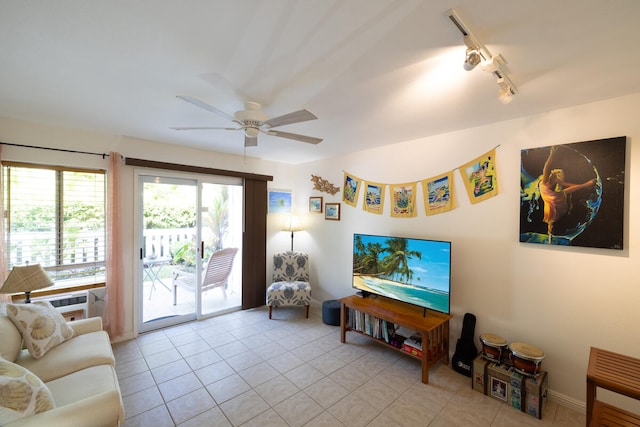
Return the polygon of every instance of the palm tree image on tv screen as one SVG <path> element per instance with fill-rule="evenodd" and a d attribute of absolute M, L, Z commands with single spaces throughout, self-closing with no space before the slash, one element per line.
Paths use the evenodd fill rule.
<path fill-rule="evenodd" d="M 354 288 L 367 293 L 380 295 L 444 313 L 450 313 L 450 282 L 451 242 L 412 238 L 358 234 L 354 234 L 353 251 L 353 271 L 352 284 Z"/>

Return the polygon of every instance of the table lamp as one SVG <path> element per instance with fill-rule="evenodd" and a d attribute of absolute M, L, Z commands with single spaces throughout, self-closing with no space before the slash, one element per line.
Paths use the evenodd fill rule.
<path fill-rule="evenodd" d="M 0 293 L 5 294 L 9 294 L 21 292 L 25 292 L 25 303 L 31 303 L 30 296 L 31 291 L 48 287 L 53 285 L 54 283 L 49 277 L 40 264 L 32 264 L 34 265 L 14 266 L 6 280 L 0 289 Z"/>
<path fill-rule="evenodd" d="M 293 246 L 294 232 L 297 231 L 301 231 L 302 229 L 298 217 L 293 215 L 290 215 L 287 223 L 283 229 L 283 231 L 287 231 L 291 232 L 291 251 L 293 251 Z"/>

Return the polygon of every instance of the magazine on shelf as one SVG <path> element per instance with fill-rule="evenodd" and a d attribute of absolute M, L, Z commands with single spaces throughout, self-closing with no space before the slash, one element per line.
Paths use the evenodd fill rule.
<path fill-rule="evenodd" d="M 411 337 L 417 333 L 418 332 L 414 331 L 402 326 L 400 326 L 396 329 L 395 334 L 396 336 L 400 336 L 406 339 Z"/>

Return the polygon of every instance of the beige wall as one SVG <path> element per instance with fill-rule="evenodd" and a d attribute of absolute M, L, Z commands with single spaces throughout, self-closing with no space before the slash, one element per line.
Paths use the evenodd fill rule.
<path fill-rule="evenodd" d="M 423 237 L 453 241 L 451 350 L 460 334 L 462 316 L 467 312 L 477 315 L 476 335 L 489 332 L 499 334 L 511 341 L 525 341 L 545 350 L 544 368 L 549 371 L 552 397 L 562 403 L 579 409 L 584 406 L 586 365 L 590 346 L 597 346 L 640 357 L 640 342 L 638 338 L 640 287 L 639 231 L 631 219 L 640 202 L 636 196 L 639 178 L 640 156 L 634 148 L 640 135 L 640 123 L 635 115 L 640 109 L 640 94 L 404 143 L 364 152 L 296 166 L 188 149 L 125 137 L 35 124 L 0 117 L 0 141 L 13 143 L 91 151 L 117 151 L 125 156 L 274 175 L 270 188 L 294 190 L 294 210 L 301 215 L 306 229 L 296 234 L 294 248 L 310 252 L 312 263 L 313 296 L 317 301 L 352 294 L 350 279 L 352 234 L 358 232 Z M 625 249 L 621 251 L 579 248 L 562 248 L 518 243 L 520 149 L 612 137 L 627 136 L 627 205 L 625 213 Z M 470 205 L 456 171 L 457 210 L 430 217 L 424 215 L 421 194 L 418 199 L 418 217 L 410 219 L 391 219 L 387 213 L 377 216 L 343 204 L 341 222 L 325 221 L 322 215 L 306 215 L 309 196 L 323 196 L 325 201 L 340 202 L 340 192 L 334 196 L 313 190 L 310 175 L 319 175 L 341 188 L 344 170 L 366 179 L 388 183 L 418 181 L 456 168 L 497 145 L 497 159 L 500 195 L 480 204 Z M 79 166 L 106 167 L 106 162 L 99 157 L 4 146 L 4 159 Z M 135 335 L 135 314 L 136 240 L 131 237 L 124 252 L 127 305 L 127 338 Z M 124 232 L 127 236 L 134 236 L 134 168 L 123 167 Z M 280 231 L 284 218 L 270 214 L 268 221 L 268 258 L 276 251 L 290 248 L 289 234 Z M 515 101 L 506 108 L 518 108 Z"/>
<path fill-rule="evenodd" d="M 397 219 L 389 217 L 388 198 L 383 216 L 362 211 L 362 193 L 357 209 L 342 203 L 341 222 L 325 221 L 319 216 L 306 216 L 307 229 L 296 238 L 296 247 L 310 252 L 317 292 L 313 296 L 320 300 L 352 294 L 350 279 L 352 236 L 354 232 L 422 237 L 452 241 L 452 352 L 460 333 L 462 318 L 467 311 L 477 316 L 476 335 L 492 332 L 507 338 L 509 342 L 524 341 L 540 348 L 547 354 L 542 364 L 549 373 L 549 385 L 555 398 L 569 406 L 582 407 L 585 400 L 585 375 L 590 345 L 640 357 L 640 310 L 638 306 L 640 299 L 640 231 L 633 219 L 639 208 L 640 154 L 637 149 L 640 138 L 640 121 L 636 118 L 640 107 L 640 94 L 394 145 L 333 159 L 298 166 L 296 206 L 304 207 L 308 197 L 322 195 L 325 201 L 340 201 L 340 194 L 334 196 L 311 190 L 310 174 L 319 175 L 337 185 L 341 184 L 344 170 L 364 179 L 385 183 L 397 183 L 417 181 L 452 170 L 499 145 L 496 156 L 500 189 L 498 196 L 478 204 L 470 204 L 458 171 L 454 176 L 457 193 L 457 208 L 450 212 L 428 217 L 424 213 L 422 190 L 418 185 L 418 217 L 410 219 Z M 547 246 L 519 243 L 519 217 L 520 149 L 590 140 L 627 135 L 627 170 L 624 250 L 612 250 Z M 504 108 L 517 108 L 517 100 Z"/>

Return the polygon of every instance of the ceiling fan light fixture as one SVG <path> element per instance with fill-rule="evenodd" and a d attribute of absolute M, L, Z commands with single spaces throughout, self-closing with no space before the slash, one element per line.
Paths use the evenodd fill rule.
<path fill-rule="evenodd" d="M 245 129 L 245 136 L 251 138 L 257 138 L 257 137 L 259 133 L 259 129 L 255 127 L 248 127 L 246 128 Z"/>
<path fill-rule="evenodd" d="M 243 124 L 249 122 L 253 122 L 261 124 L 267 119 L 267 115 L 260 109 L 260 105 L 256 102 L 247 102 L 244 104 L 245 108 L 244 110 L 236 111 L 233 115 L 233 120 L 234 122 Z"/>
<path fill-rule="evenodd" d="M 195 98 L 184 96 L 178 96 L 178 98 L 223 117 L 235 123 L 238 127 L 177 127 L 171 128 L 177 130 L 216 129 L 233 130 L 235 131 L 242 130 L 245 136 L 244 147 L 254 147 L 258 145 L 258 136 L 261 132 L 273 136 L 295 140 L 311 144 L 319 144 L 323 139 L 271 129 L 276 127 L 318 119 L 316 115 L 305 109 L 274 117 L 270 119 L 261 109 L 260 103 L 249 101 L 245 103 L 245 109 L 235 112 L 232 116 Z"/>

